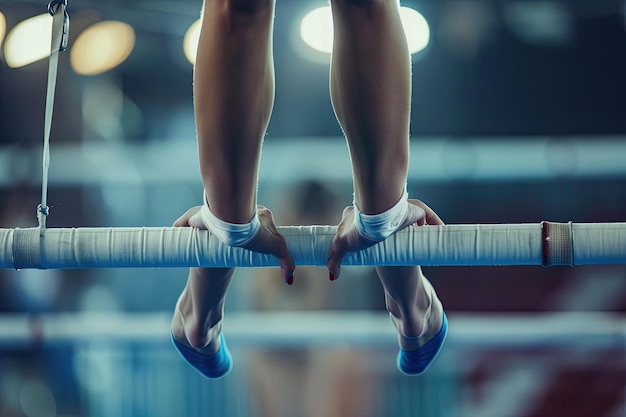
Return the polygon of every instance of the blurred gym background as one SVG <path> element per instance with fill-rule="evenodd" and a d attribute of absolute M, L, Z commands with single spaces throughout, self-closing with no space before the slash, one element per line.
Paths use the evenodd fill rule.
<path fill-rule="evenodd" d="M 370 268 L 352 268 L 337 283 L 329 283 L 325 269 L 299 268 L 294 288 L 283 288 L 274 270 L 240 270 L 227 302 L 225 336 L 247 328 L 263 328 L 265 319 L 278 311 L 302 321 L 282 340 L 240 335 L 231 341 L 236 369 L 223 381 L 204 381 L 181 361 L 169 344 L 168 319 L 186 279 L 186 270 L 0 271 L 0 415 L 4 417 L 135 416 L 322 416 L 626 417 L 626 266 L 588 267 L 454 267 L 425 269 L 449 313 L 452 336 L 442 355 L 425 377 L 405 378 L 394 368 L 395 338 L 390 321 L 381 341 L 372 336 L 367 343 L 337 337 L 333 342 L 313 343 L 303 335 L 330 311 L 333 317 L 372 317 L 372 328 L 386 320 L 382 290 Z M 514 223 L 542 221 L 626 222 L 626 2 L 615 0 L 425 0 L 402 2 L 413 59 L 412 153 L 409 192 L 432 206 L 447 223 Z M 192 103 L 194 27 L 202 1 L 70 0 L 70 45 L 60 58 L 52 138 L 48 226 L 166 226 L 201 199 Z M 352 189 L 348 153 L 330 105 L 328 90 L 328 10 L 325 1 L 277 0 L 275 28 L 276 102 L 262 158 L 259 201 L 273 210 L 279 224 L 337 224 L 343 207 L 351 203 Z M 41 186 L 41 159 L 50 23 L 45 2 L 37 0 L 0 0 L 0 228 L 35 226 Z M 41 329 L 61 313 L 68 319 L 59 324 L 78 336 L 57 338 Z M 100 336 L 80 337 L 81 330 Z"/>

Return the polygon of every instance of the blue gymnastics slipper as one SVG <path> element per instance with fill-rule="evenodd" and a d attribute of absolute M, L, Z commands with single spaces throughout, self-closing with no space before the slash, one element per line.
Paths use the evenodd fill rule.
<path fill-rule="evenodd" d="M 414 351 L 405 351 L 400 349 L 397 359 L 397 366 L 400 371 L 407 375 L 418 375 L 425 372 L 440 352 L 442 348 L 447 335 L 448 325 L 446 314 L 444 312 L 442 326 L 439 332 L 430 341 L 420 348 Z"/>
<path fill-rule="evenodd" d="M 226 376 L 231 370 L 233 365 L 232 361 L 232 357 L 224 339 L 223 334 L 220 334 L 220 348 L 216 353 L 208 355 L 202 354 L 182 344 L 176 340 L 171 333 L 171 339 L 174 346 L 182 358 L 191 366 L 208 379 L 217 379 Z"/>

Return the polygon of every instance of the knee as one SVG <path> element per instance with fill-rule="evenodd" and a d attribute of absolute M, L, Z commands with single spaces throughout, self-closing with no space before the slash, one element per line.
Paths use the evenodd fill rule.
<path fill-rule="evenodd" d="M 399 7 L 399 3 L 398 0 L 331 0 L 331 6 L 336 14 L 340 21 L 357 19 L 356 21 L 358 22 L 364 19 L 369 22 L 372 19 L 376 20 L 376 19 L 387 16 L 390 13 L 394 13 L 394 9 Z"/>
<path fill-rule="evenodd" d="M 397 4 L 399 0 L 331 0 L 331 4 L 342 7 L 347 7 L 364 8 L 368 9 L 388 6 L 390 5 Z"/>
<path fill-rule="evenodd" d="M 213 5 L 230 14 L 236 14 L 246 16 L 253 16 L 258 14 L 262 14 L 273 11 L 275 0 L 207 0 L 205 6 Z"/>

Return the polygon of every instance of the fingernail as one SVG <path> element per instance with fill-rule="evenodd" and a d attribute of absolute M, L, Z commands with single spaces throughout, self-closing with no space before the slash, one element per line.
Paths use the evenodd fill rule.
<path fill-rule="evenodd" d="M 333 273 L 331 272 L 330 271 L 329 276 L 330 281 L 334 281 L 335 279 L 335 277 Z"/>
<path fill-rule="evenodd" d="M 294 281 L 293 275 L 289 277 L 287 281 L 288 286 L 289 285 L 292 285 Z"/>

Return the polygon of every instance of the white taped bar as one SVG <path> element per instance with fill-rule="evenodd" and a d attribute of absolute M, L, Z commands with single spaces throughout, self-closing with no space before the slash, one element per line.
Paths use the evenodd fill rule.
<path fill-rule="evenodd" d="M 582 224 L 572 223 L 573 260 L 574 265 L 584 265 L 598 263 L 593 260 L 602 259 L 602 264 L 626 264 L 626 247 L 625 232 L 626 223 L 598 223 Z"/>
<path fill-rule="evenodd" d="M 13 260 L 12 250 L 13 252 L 13 229 L 0 229 L 0 265 L 4 268 L 10 268 L 9 263 L 13 263 L 12 258 Z"/>
<path fill-rule="evenodd" d="M 386 240 L 364 251 L 348 253 L 342 265 L 413 265 L 436 266 L 469 265 L 563 265 L 561 253 L 565 250 L 572 252 L 564 258 L 571 260 L 570 265 L 609 264 L 626 264 L 626 223 L 584 224 L 561 224 L 544 222 L 540 224 L 457 225 L 410 227 L 395 234 Z M 40 237 L 39 229 L 0 229 L 0 240 L 3 244 L 0 261 L 0 268 L 18 268 L 64 269 L 81 268 L 232 267 L 266 267 L 279 265 L 274 257 L 224 245 L 207 231 L 188 228 L 148 227 L 144 228 L 95 228 L 49 229 Z M 336 226 L 288 226 L 278 228 L 285 237 L 297 265 L 325 265 Z M 550 229 L 559 231 L 559 239 L 551 238 Z M 555 262 L 550 255 L 555 253 L 561 254 Z"/>
<path fill-rule="evenodd" d="M 506 347 L 515 349 L 538 346 L 572 349 L 626 349 L 626 318 L 606 313 L 571 312 L 567 313 L 515 314 L 470 314 L 450 313 L 450 329 L 446 346 L 468 348 L 497 348 Z M 309 347 L 346 345 L 369 347 L 397 348 L 397 334 L 386 313 L 333 311 L 272 313 L 256 312 L 232 312 L 225 316 L 223 328 L 229 344 L 233 347 Z M 5 346 L 87 342 L 109 346 L 122 343 L 138 343 L 143 345 L 151 343 L 169 343 L 171 313 L 128 314 L 118 313 L 64 313 L 38 316 L 28 315 L 0 315 L 0 347 Z"/>

